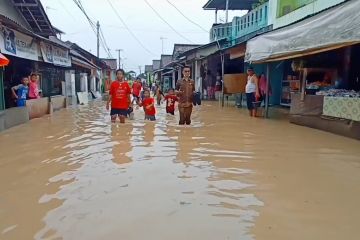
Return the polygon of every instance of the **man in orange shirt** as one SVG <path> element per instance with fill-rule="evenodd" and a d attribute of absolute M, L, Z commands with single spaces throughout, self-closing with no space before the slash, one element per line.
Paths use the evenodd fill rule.
<path fill-rule="evenodd" d="M 120 120 L 120 123 L 125 123 L 125 119 L 128 114 L 128 111 L 130 103 L 130 99 L 131 89 L 129 85 L 125 80 L 124 75 L 125 77 L 125 73 L 123 69 L 116 70 L 116 74 L 117 78 L 114 82 L 113 81 L 110 87 L 109 98 L 106 107 L 108 111 L 111 103 L 111 121 L 115 124 L 116 120 L 118 116 Z"/>

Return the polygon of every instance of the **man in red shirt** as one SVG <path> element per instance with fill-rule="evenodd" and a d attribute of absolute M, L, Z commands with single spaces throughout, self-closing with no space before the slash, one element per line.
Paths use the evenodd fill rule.
<path fill-rule="evenodd" d="M 168 113 L 172 115 L 174 115 L 175 109 L 175 102 L 179 100 L 178 99 L 174 92 L 174 89 L 170 89 L 168 93 L 165 97 L 166 103 L 166 113 Z"/>
<path fill-rule="evenodd" d="M 128 113 L 128 111 L 130 103 L 130 99 L 131 89 L 129 85 L 125 80 L 124 77 L 125 73 L 123 69 L 120 69 L 116 71 L 116 73 L 117 79 L 113 82 L 111 83 L 108 102 L 107 101 L 106 109 L 109 110 L 109 106 L 111 101 L 111 120 L 114 124 L 116 122 L 116 118 L 119 117 L 120 121 L 120 123 L 125 123 L 125 119 Z"/>
<path fill-rule="evenodd" d="M 139 101 L 140 93 L 142 88 L 141 79 L 139 78 L 137 78 L 135 82 L 134 82 L 132 86 L 133 102 L 137 102 Z"/>

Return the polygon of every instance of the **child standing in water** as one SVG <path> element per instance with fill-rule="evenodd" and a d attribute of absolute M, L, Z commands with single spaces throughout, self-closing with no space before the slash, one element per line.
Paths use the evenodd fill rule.
<path fill-rule="evenodd" d="M 155 113 L 156 115 L 155 103 L 154 99 L 150 97 L 150 92 L 149 90 L 145 90 L 144 93 L 144 99 L 142 100 L 143 101 L 138 103 L 139 106 L 143 107 L 145 114 L 145 120 L 156 121 Z"/>
<path fill-rule="evenodd" d="M 166 104 L 166 113 L 173 115 L 174 115 L 175 109 L 175 102 L 179 100 L 178 99 L 176 95 L 175 94 L 174 89 L 171 89 L 167 92 L 169 93 L 165 96 Z"/>
<path fill-rule="evenodd" d="M 29 80 L 27 77 L 23 77 L 25 78 L 22 78 L 22 84 L 12 87 L 12 93 L 15 98 L 16 98 L 18 108 L 19 107 L 24 107 L 26 106 L 26 102 L 27 96 L 29 90 L 28 89 Z"/>

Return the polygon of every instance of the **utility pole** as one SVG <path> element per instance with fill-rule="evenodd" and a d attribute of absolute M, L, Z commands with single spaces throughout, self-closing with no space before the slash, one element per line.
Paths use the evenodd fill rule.
<path fill-rule="evenodd" d="M 142 73 L 142 66 L 138 66 L 139 68 L 139 75 L 143 74 Z"/>
<path fill-rule="evenodd" d="M 118 53 L 118 63 L 120 69 L 121 67 L 121 52 L 124 50 L 122 49 L 118 49 L 116 50 Z"/>
<path fill-rule="evenodd" d="M 98 20 L 97 22 L 97 57 L 99 58 L 100 43 L 100 24 Z"/>
<path fill-rule="evenodd" d="M 229 0 L 226 0 L 226 23 L 228 23 L 228 18 L 229 4 Z"/>
<path fill-rule="evenodd" d="M 160 36 L 160 40 L 162 41 L 162 54 L 164 54 L 164 40 L 167 38 L 161 37 Z"/>

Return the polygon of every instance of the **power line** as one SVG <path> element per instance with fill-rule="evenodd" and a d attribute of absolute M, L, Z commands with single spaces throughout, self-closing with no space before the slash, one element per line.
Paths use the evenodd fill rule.
<path fill-rule="evenodd" d="M 97 34 L 97 28 L 95 24 L 91 19 L 84 8 L 80 0 L 73 0 L 73 1 L 78 7 L 85 16 L 89 23 L 92 29 L 95 34 L 96 36 Z M 99 39 L 101 43 L 102 47 L 107 54 L 108 56 L 112 58 L 112 56 L 111 52 L 110 52 L 103 34 L 101 35 L 100 35 Z"/>
<path fill-rule="evenodd" d="M 165 0 L 174 8 L 186 19 L 190 22 L 198 27 L 204 31 L 204 32 L 209 33 L 209 31 L 205 29 L 200 25 L 195 22 L 189 18 L 178 8 L 173 3 L 168 0 Z"/>
<path fill-rule="evenodd" d="M 75 18 L 68 9 L 63 3 L 61 0 L 57 0 L 57 1 L 61 6 L 67 13 L 75 22 L 76 19 Z"/>
<path fill-rule="evenodd" d="M 161 20 L 165 23 L 178 35 L 187 41 L 191 43 L 193 43 L 192 41 L 183 35 L 179 32 L 171 25 L 155 10 L 147 0 L 144 0 L 144 1 L 154 12 Z"/>
<path fill-rule="evenodd" d="M 122 18 L 113 5 L 110 1 L 111 0 L 107 0 L 107 1 L 113 10 L 116 15 L 125 27 L 126 29 L 138 43 L 142 48 L 150 54 L 156 56 L 156 54 L 151 51 L 146 47 L 144 45 L 136 36 L 127 25 L 125 21 Z"/>

